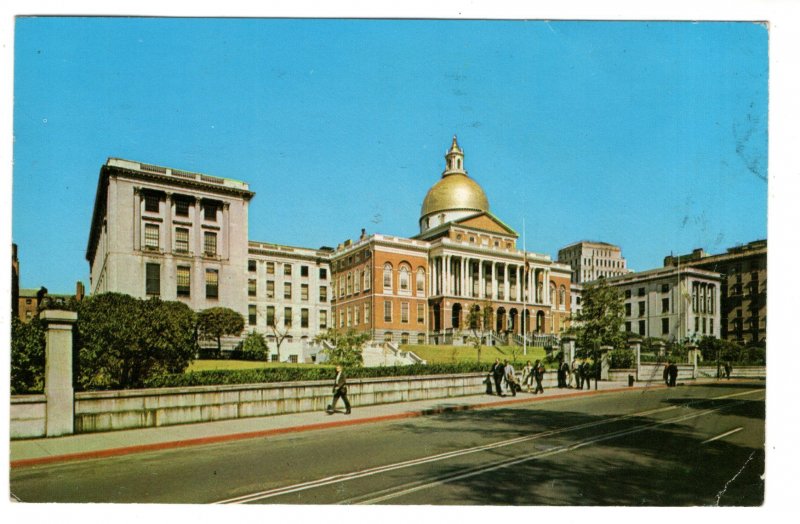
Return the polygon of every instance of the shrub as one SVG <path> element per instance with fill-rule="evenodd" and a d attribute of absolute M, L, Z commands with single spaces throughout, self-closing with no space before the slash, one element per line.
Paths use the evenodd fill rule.
<path fill-rule="evenodd" d="M 11 394 L 39 393 L 43 392 L 44 382 L 45 352 L 45 336 L 43 327 L 37 315 L 27 323 L 23 323 L 16 318 L 12 318 L 11 327 Z"/>
<path fill-rule="evenodd" d="M 613 350 L 609 352 L 610 367 L 616 369 L 629 369 L 635 366 L 635 353 L 633 350 L 625 349 Z"/>

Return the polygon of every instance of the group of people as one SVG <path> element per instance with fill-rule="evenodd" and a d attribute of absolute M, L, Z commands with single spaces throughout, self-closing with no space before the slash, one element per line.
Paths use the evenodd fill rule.
<path fill-rule="evenodd" d="M 543 361 L 537 360 L 532 364 L 529 360 L 523 368 L 519 379 L 512 364 L 507 360 L 502 362 L 497 357 L 485 381 L 487 394 L 496 394 L 504 397 L 507 391 L 513 396 L 524 389 L 530 393 L 536 394 L 544 392 L 542 381 L 546 372 Z M 571 366 L 565 361 L 561 361 L 557 369 L 557 380 L 558 388 L 565 388 L 590 389 L 590 381 L 594 376 L 594 369 L 590 361 L 574 359 Z"/>

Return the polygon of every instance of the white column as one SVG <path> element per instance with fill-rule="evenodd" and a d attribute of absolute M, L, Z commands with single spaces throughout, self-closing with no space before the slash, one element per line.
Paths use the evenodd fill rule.
<path fill-rule="evenodd" d="M 173 192 L 166 192 L 165 203 L 164 233 L 164 252 L 169 253 L 173 252 L 172 237 L 173 229 L 172 216 Z"/>
<path fill-rule="evenodd" d="M 505 300 L 510 301 L 511 299 L 510 294 L 509 296 L 510 290 L 510 266 L 506 263 L 504 266 L 504 294 Z"/>
<path fill-rule="evenodd" d="M 72 434 L 74 430 L 74 395 L 72 374 L 73 370 L 73 326 L 77 321 L 77 313 L 72 311 L 52 310 L 43 310 L 40 317 L 46 328 L 45 337 L 45 352 L 44 391 L 46 399 L 45 416 L 45 433 L 48 437 Z"/>
<path fill-rule="evenodd" d="M 483 261 L 478 258 L 478 298 L 485 298 L 485 287 L 483 267 Z"/>
<path fill-rule="evenodd" d="M 491 272 L 492 290 L 492 294 L 491 298 L 494 300 L 497 300 L 497 278 L 496 269 L 497 263 L 493 261 L 491 264 Z"/>

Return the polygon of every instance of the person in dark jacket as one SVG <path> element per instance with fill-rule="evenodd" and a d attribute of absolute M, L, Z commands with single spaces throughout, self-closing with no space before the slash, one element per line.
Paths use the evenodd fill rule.
<path fill-rule="evenodd" d="M 562 361 L 560 366 L 562 386 L 560 387 L 566 388 L 570 387 L 568 381 L 570 369 L 569 371 L 569 365 L 566 361 Z"/>
<path fill-rule="evenodd" d="M 347 393 L 346 378 L 341 365 L 337 365 L 336 370 L 337 374 L 335 380 L 333 388 L 333 400 L 326 410 L 328 414 L 334 414 L 336 405 L 339 398 L 342 398 L 345 405 L 346 410 L 345 414 L 351 414 L 351 406 L 347 397 Z"/>
<path fill-rule="evenodd" d="M 544 365 L 539 361 L 537 361 L 534 366 L 534 378 L 536 382 L 536 386 L 534 394 L 540 393 L 538 392 L 544 393 L 542 382 L 544 376 L 545 370 Z"/>
<path fill-rule="evenodd" d="M 585 360 L 580 366 L 579 370 L 581 378 L 581 385 L 580 389 L 584 389 L 584 384 L 586 389 L 591 389 L 590 382 L 592 371 L 592 366 Z"/>
<path fill-rule="evenodd" d="M 678 373 L 678 367 L 674 362 L 669 364 L 668 371 L 668 376 L 669 380 L 668 387 L 676 387 L 676 381 Z"/>
<path fill-rule="evenodd" d="M 499 396 L 503 396 L 501 384 L 505 373 L 505 369 L 499 358 L 496 358 L 495 362 L 491 369 L 491 373 L 495 383 L 497 395 Z"/>

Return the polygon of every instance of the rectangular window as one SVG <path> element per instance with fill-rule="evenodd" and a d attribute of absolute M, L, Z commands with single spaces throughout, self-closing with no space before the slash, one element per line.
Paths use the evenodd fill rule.
<path fill-rule="evenodd" d="M 359 271 L 355 271 L 353 277 L 354 293 L 357 293 L 356 294 L 360 292 L 361 274 Z"/>
<path fill-rule="evenodd" d="M 275 282 L 271 280 L 267 280 L 269 281 L 266 281 L 266 298 L 270 299 L 274 299 L 275 297 Z"/>
<path fill-rule="evenodd" d="M 203 207 L 204 211 L 204 216 L 205 220 L 209 221 L 216 222 L 217 218 L 217 205 L 210 203 L 205 203 Z"/>
<path fill-rule="evenodd" d="M 218 271 L 217 269 L 206 269 L 206 298 L 218 298 L 218 290 L 219 286 Z"/>
<path fill-rule="evenodd" d="M 706 328 L 707 326 L 706 321 L 706 317 L 702 318 L 702 333 L 705 334 L 706 332 Z"/>
<path fill-rule="evenodd" d="M 662 284 L 661 288 L 661 292 L 663 293 L 667 293 L 669 290 L 669 284 Z"/>
<path fill-rule="evenodd" d="M 307 308 L 303 308 L 302 310 L 301 308 L 301 328 L 308 328 L 309 326 L 309 311 Z"/>
<path fill-rule="evenodd" d="M 346 323 L 347 327 L 351 327 L 352 325 L 352 308 L 348 307 L 346 311 Z"/>
<path fill-rule="evenodd" d="M 631 331 L 631 322 L 625 322 L 625 331 L 630 333 Z"/>
<path fill-rule="evenodd" d="M 697 332 L 699 332 L 699 317 L 695 317 L 694 327 L 694 331 Z"/>
<path fill-rule="evenodd" d="M 248 296 L 253 297 L 257 296 L 257 280 L 255 279 L 249 279 L 248 282 Z"/>
<path fill-rule="evenodd" d="M 266 315 L 266 320 L 267 326 L 272 327 L 276 326 L 275 325 L 275 307 L 273 306 L 267 306 Z"/>
<path fill-rule="evenodd" d="M 204 247 L 203 251 L 206 256 L 216 256 L 217 252 L 217 234 L 214 232 L 204 232 Z"/>
<path fill-rule="evenodd" d="M 301 284 L 301 300 L 306 301 L 309 299 L 309 285 L 307 284 Z"/>
<path fill-rule="evenodd" d="M 327 278 L 327 269 L 325 268 L 319 268 L 319 279 L 322 280 L 326 280 Z"/>
<path fill-rule="evenodd" d="M 339 283 L 339 296 L 340 298 L 344 297 L 345 293 L 345 283 L 344 276 L 340 276 Z"/>
<path fill-rule="evenodd" d="M 631 316 L 632 312 L 632 307 L 631 303 L 625 303 L 625 315 L 627 316 Z"/>
<path fill-rule="evenodd" d="M 384 302 L 384 321 L 387 322 L 391 322 L 392 320 L 392 305 L 391 301 L 387 300 L 385 301 Z"/>
<path fill-rule="evenodd" d="M 632 295 L 632 293 L 630 289 L 626 289 L 628 290 L 625 290 L 625 297 L 626 299 L 630 299 Z"/>
<path fill-rule="evenodd" d="M 669 300 L 668 298 L 664 298 L 663 300 L 662 298 L 662 313 L 669 313 Z"/>
<path fill-rule="evenodd" d="M 275 263 L 273 262 L 266 262 L 266 270 L 267 274 L 274 274 L 275 272 Z"/>
<path fill-rule="evenodd" d="M 638 312 L 639 316 L 644 316 L 645 314 L 645 301 L 640 301 L 638 304 Z"/>
<path fill-rule="evenodd" d="M 638 296 L 645 296 L 645 288 L 643 287 L 639 288 L 638 289 Z"/>
<path fill-rule="evenodd" d="M 189 212 L 190 202 L 185 199 L 175 199 L 175 212 L 176 216 L 187 217 L 189 216 Z"/>
<path fill-rule="evenodd" d="M 322 329 L 327 329 L 327 310 L 321 310 L 319 313 L 319 328 Z"/>
<path fill-rule="evenodd" d="M 249 259 L 248 262 L 248 271 L 251 272 L 255 272 L 257 268 L 257 265 L 256 260 Z"/>
<path fill-rule="evenodd" d="M 286 262 L 283 266 L 284 271 L 283 272 L 284 275 L 287 276 L 291 276 L 292 274 L 292 265 L 287 263 Z"/>
<path fill-rule="evenodd" d="M 369 325 L 370 319 L 370 304 L 365 302 L 364 307 L 364 322 Z"/>
<path fill-rule="evenodd" d="M 643 320 L 638 322 L 639 328 L 639 334 L 645 336 L 646 336 L 646 329 L 645 320 L 644 322 Z"/>
<path fill-rule="evenodd" d="M 291 328 L 292 326 L 292 310 L 290 307 L 286 307 L 285 309 L 284 307 L 284 327 L 287 328 Z"/>
<path fill-rule="evenodd" d="M 144 237 L 145 235 L 145 248 L 150 249 L 157 250 L 160 244 L 159 239 L 160 229 L 158 225 L 154 224 L 147 223 L 145 226 Z"/>
<path fill-rule="evenodd" d="M 424 304 L 420 302 L 420 303 L 417 304 L 417 322 L 420 323 L 424 323 L 424 308 L 425 310 Z"/>
<path fill-rule="evenodd" d="M 669 320 L 668 318 L 664 318 L 663 320 L 662 318 L 662 334 L 669 334 Z"/>
<path fill-rule="evenodd" d="M 288 282 L 287 282 L 285 283 L 284 284 L 284 299 L 291 299 L 292 297 L 292 284 Z"/>
<path fill-rule="evenodd" d="M 409 321 L 409 305 L 407 302 L 403 302 L 402 304 L 401 302 L 401 322 L 404 323 L 408 323 Z"/>
<path fill-rule="evenodd" d="M 322 302 L 327 302 L 327 286 L 323 286 L 319 288 L 319 301 Z"/>
<path fill-rule="evenodd" d="M 289 356 L 289 362 L 292 363 L 298 363 L 298 355 L 294 354 L 293 354 Z"/>
<path fill-rule="evenodd" d="M 177 296 L 190 297 L 190 267 L 186 266 L 177 266 Z"/>
<path fill-rule="evenodd" d="M 309 270 L 308 266 L 302 265 L 301 266 L 300 270 L 301 272 L 301 277 L 308 277 L 309 275 Z"/>
<path fill-rule="evenodd" d="M 354 325 L 356 325 L 357 326 L 360 322 L 360 313 L 361 309 L 357 304 L 354 308 Z"/>
<path fill-rule="evenodd" d="M 146 263 L 146 294 L 149 296 L 160 296 L 160 264 L 156 263 Z"/>
<path fill-rule="evenodd" d="M 160 198 L 158 194 L 146 193 L 145 196 L 145 211 L 147 212 L 158 213 L 160 205 Z"/>
<path fill-rule="evenodd" d="M 187 253 L 189 250 L 189 229 L 185 228 L 175 228 L 175 244 L 174 248 L 176 253 Z"/>
<path fill-rule="evenodd" d="M 713 318 L 709 318 L 709 334 L 712 335 L 714 334 L 714 320 Z"/>
<path fill-rule="evenodd" d="M 248 305 L 248 324 L 252 326 L 255 326 L 257 321 L 257 310 L 256 305 L 252 304 Z"/>
<path fill-rule="evenodd" d="M 343 308 L 339 310 L 339 323 L 340 327 L 344 327 L 345 320 L 344 319 L 344 310 Z"/>

